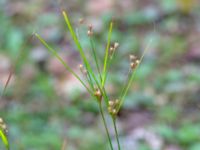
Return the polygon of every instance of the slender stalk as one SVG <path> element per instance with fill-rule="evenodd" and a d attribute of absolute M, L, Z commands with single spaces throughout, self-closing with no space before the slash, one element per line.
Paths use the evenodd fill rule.
<path fill-rule="evenodd" d="M 128 85 L 130 79 L 132 74 L 131 69 L 131 67 L 128 72 L 128 74 L 126 78 L 126 80 L 124 84 L 123 88 L 120 95 L 120 98 L 121 100 L 123 96 L 127 85 Z"/>
<path fill-rule="evenodd" d="M 9 74 L 8 79 L 7 78 L 6 83 L 3 89 L 3 93 L 2 91 L 1 96 L 2 98 L 4 94 L 10 81 L 12 77 L 13 71 L 13 70 L 12 68 Z"/>
<path fill-rule="evenodd" d="M 108 69 L 109 70 L 113 60 L 114 55 L 115 57 L 115 52 L 113 52 L 113 53 L 110 57 L 109 59 L 108 57 L 107 67 L 107 71 Z M 108 71 L 105 73 L 105 83 L 108 75 Z M 105 85 L 104 84 L 104 86 L 105 86 Z"/>
<path fill-rule="evenodd" d="M 97 57 L 96 52 L 92 38 L 90 36 L 90 43 L 92 51 L 93 57 L 95 61 L 96 66 L 100 79 L 101 83 L 102 82 L 102 78 L 99 65 Z"/>
<path fill-rule="evenodd" d="M 117 140 L 118 150 L 121 150 L 120 141 L 119 140 L 119 136 L 116 124 L 116 118 L 112 116 L 113 126 L 114 124 L 115 135 Z"/>
<path fill-rule="evenodd" d="M 89 77 L 90 75 L 91 73 L 91 75 L 99 89 L 101 89 L 101 87 L 93 71 L 92 70 L 92 69 L 86 57 L 79 41 L 74 31 L 74 30 L 71 25 L 70 21 L 66 12 L 64 10 L 62 13 L 64 17 L 66 23 L 70 32 L 77 47 L 81 57 L 88 72 Z"/>
<path fill-rule="evenodd" d="M 102 78 L 99 65 L 96 52 L 92 38 L 90 36 L 90 42 L 92 49 L 92 51 L 95 62 L 97 69 L 97 70 L 99 74 L 100 81 L 102 82 Z M 106 98 L 106 103 L 107 101 L 108 103 L 109 99 L 105 90 L 105 89 L 104 85 L 102 88 L 101 86 L 101 91 L 104 97 L 105 100 Z"/>
<path fill-rule="evenodd" d="M 114 150 L 111 139 L 108 129 L 105 118 L 103 111 L 102 105 L 100 101 L 99 103 L 99 107 L 101 115 L 106 132 L 107 136 L 107 137 L 109 141 L 109 143 L 111 150 Z"/>
<path fill-rule="evenodd" d="M 92 90 L 94 90 L 94 86 L 93 81 L 89 73 L 87 75 L 87 79 L 90 86 Z"/>
<path fill-rule="evenodd" d="M 152 41 L 152 38 L 147 45 L 139 61 L 139 63 L 131 75 L 130 79 L 127 85 L 121 98 L 120 103 L 118 107 L 117 111 L 117 113 L 123 104 L 124 102 L 124 99 L 131 85 L 133 80 L 140 65 L 149 47 Z"/>
<path fill-rule="evenodd" d="M 106 78 L 107 67 L 108 59 L 110 45 L 112 30 L 113 26 L 113 22 L 110 23 L 110 24 L 108 36 L 107 44 L 104 60 L 104 64 L 102 78 L 103 76 L 102 81 L 102 87 L 104 87 Z"/>
<path fill-rule="evenodd" d="M 67 62 L 63 62 L 65 61 L 60 57 L 56 51 L 57 50 L 55 50 L 48 45 L 39 34 L 35 33 L 35 35 L 42 43 L 54 56 L 58 59 L 69 72 L 73 74 L 71 75 L 74 75 L 80 82 L 87 90 L 90 94 L 94 94 L 93 93 L 86 85 L 74 71 L 65 63 Z"/>
<path fill-rule="evenodd" d="M 0 128 L 0 137 L 1 137 L 4 144 L 7 150 L 10 150 L 10 148 L 8 140 L 6 134 L 4 134 L 4 133 Z"/>

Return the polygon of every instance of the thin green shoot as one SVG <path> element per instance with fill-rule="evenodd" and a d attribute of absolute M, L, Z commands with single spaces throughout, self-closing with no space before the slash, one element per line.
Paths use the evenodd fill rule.
<path fill-rule="evenodd" d="M 72 27 L 66 12 L 64 11 L 62 12 L 66 23 L 70 32 L 77 47 L 79 51 L 81 57 L 88 72 L 88 76 L 90 76 L 90 73 L 92 77 L 100 90 L 101 88 L 101 87 L 98 81 L 97 80 L 97 79 L 93 71 L 92 70 L 92 69 L 84 53 L 80 43 Z"/>
<path fill-rule="evenodd" d="M 93 56 L 95 63 L 99 76 L 101 82 L 102 82 L 102 78 L 100 70 L 99 63 L 97 57 L 96 51 L 94 45 L 94 43 L 92 37 L 90 37 L 90 43 L 92 51 Z"/>
<path fill-rule="evenodd" d="M 127 75 L 126 80 L 125 82 L 121 93 L 119 99 L 122 99 L 123 96 L 127 85 L 128 85 L 130 79 L 132 74 L 132 69 L 130 67 Z"/>
<path fill-rule="evenodd" d="M 112 116 L 112 119 L 114 127 L 115 134 L 117 142 L 118 148 L 118 150 L 121 150 L 120 141 L 119 140 L 119 136 L 116 124 L 116 117 Z"/>
<path fill-rule="evenodd" d="M 7 137 L 4 133 L 5 132 L 0 129 L 0 136 L 3 142 L 6 147 L 7 150 L 11 149 L 9 147 L 9 143 Z"/>
<path fill-rule="evenodd" d="M 119 111 L 124 102 L 125 98 L 126 95 L 128 91 L 131 86 L 133 80 L 140 65 L 146 53 L 147 52 L 152 41 L 152 38 L 147 45 L 139 61 L 139 63 L 131 75 L 131 76 L 128 83 L 126 88 L 125 89 L 122 97 L 121 98 L 120 103 L 118 107 L 117 112 Z"/>
<path fill-rule="evenodd" d="M 103 122 L 106 132 L 108 139 L 111 150 L 114 150 L 111 139 L 108 128 L 106 122 L 103 110 L 101 102 L 99 102 L 99 106 L 100 112 Z"/>
<path fill-rule="evenodd" d="M 73 75 L 75 76 L 73 77 L 76 77 L 80 82 L 87 90 L 92 96 L 93 94 L 93 93 L 86 85 L 76 73 L 70 68 L 67 64 L 59 55 L 56 51 L 57 50 L 55 50 L 51 47 L 46 42 L 39 34 L 35 33 L 35 35 L 41 42 L 49 51 L 50 52 L 58 59 L 69 72 Z"/>
<path fill-rule="evenodd" d="M 99 76 L 101 82 L 102 82 L 102 78 L 99 65 L 96 52 L 94 45 L 94 43 L 91 37 L 90 38 L 90 42 L 92 50 L 92 52 L 95 62 L 96 66 Z M 108 97 L 106 92 L 105 87 L 102 87 L 101 91 L 103 94 L 105 100 L 106 98 L 106 104 L 108 105 L 109 98 Z"/>
<path fill-rule="evenodd" d="M 104 59 L 104 63 L 102 77 L 102 87 L 104 87 L 106 79 L 107 69 L 108 58 L 110 45 L 112 32 L 113 24 L 113 22 L 111 21 L 109 29 L 107 43 L 105 55 Z"/>
<path fill-rule="evenodd" d="M 7 78 L 6 83 L 3 89 L 3 93 L 2 91 L 1 98 L 3 96 L 5 92 L 10 81 L 12 77 L 13 71 L 11 70 L 9 74 L 8 79 Z"/>

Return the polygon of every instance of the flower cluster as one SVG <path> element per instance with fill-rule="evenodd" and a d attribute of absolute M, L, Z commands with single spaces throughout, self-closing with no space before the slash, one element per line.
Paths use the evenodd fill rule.
<path fill-rule="evenodd" d="M 112 100 L 110 102 L 109 100 L 108 111 L 112 116 L 116 116 L 117 114 L 117 110 L 120 102 L 117 98 L 116 100 Z"/>
<path fill-rule="evenodd" d="M 7 127 L 7 126 L 2 118 L 0 118 L 0 130 L 1 130 L 5 133 L 7 133 L 8 132 Z"/>
<path fill-rule="evenodd" d="M 130 55 L 130 67 L 132 70 L 136 68 L 139 64 L 140 62 L 135 55 Z"/>

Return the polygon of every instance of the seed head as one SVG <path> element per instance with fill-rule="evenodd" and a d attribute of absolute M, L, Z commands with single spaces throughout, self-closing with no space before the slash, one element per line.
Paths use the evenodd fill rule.
<path fill-rule="evenodd" d="M 80 70 L 84 69 L 83 68 L 83 65 L 81 63 L 79 66 Z"/>
<path fill-rule="evenodd" d="M 113 54 L 115 50 L 114 47 L 110 47 L 110 55 L 112 55 Z"/>
<path fill-rule="evenodd" d="M 131 69 L 135 69 L 136 68 L 136 64 L 133 62 L 131 62 L 130 65 Z"/>
<path fill-rule="evenodd" d="M 102 99 L 102 95 L 100 90 L 98 88 L 97 90 L 95 90 L 94 95 L 100 102 Z"/>
<path fill-rule="evenodd" d="M 117 114 L 117 110 L 115 109 L 114 108 L 112 112 L 114 116 L 115 115 Z"/>
<path fill-rule="evenodd" d="M 93 34 L 93 32 L 89 30 L 88 30 L 87 34 L 89 35 L 87 36 L 92 36 Z"/>
<path fill-rule="evenodd" d="M 138 60 L 135 61 L 136 65 L 139 65 L 140 61 Z"/>
<path fill-rule="evenodd" d="M 4 119 L 0 118 L 0 129 L 4 131 L 5 133 L 8 132 L 7 127 L 7 126 L 3 120 Z"/>
<path fill-rule="evenodd" d="M 136 56 L 131 54 L 129 57 L 130 61 L 130 67 L 132 70 L 135 69 L 140 62 L 137 58 Z"/>
<path fill-rule="evenodd" d="M 114 45 L 114 49 L 118 48 L 119 47 L 119 43 L 115 42 Z"/>
<path fill-rule="evenodd" d="M 116 116 L 117 114 L 117 110 L 120 102 L 119 99 L 115 99 L 117 100 L 110 100 L 108 104 L 108 112 L 111 114 L 109 115 Z"/>
<path fill-rule="evenodd" d="M 109 106 L 113 106 L 114 105 L 114 101 L 109 101 Z"/>
<path fill-rule="evenodd" d="M 130 58 L 130 62 L 134 62 L 136 60 L 136 56 L 131 54 L 129 57 Z"/>
<path fill-rule="evenodd" d="M 87 32 L 88 36 L 92 36 L 93 34 L 93 26 L 90 24 L 88 27 L 88 31 Z"/>
<path fill-rule="evenodd" d="M 88 30 L 91 30 L 89 31 L 93 30 L 93 27 L 91 23 L 89 26 L 88 24 Z"/>
<path fill-rule="evenodd" d="M 87 75 L 87 71 L 81 63 L 79 66 L 79 68 L 82 73 L 82 74 Z"/>

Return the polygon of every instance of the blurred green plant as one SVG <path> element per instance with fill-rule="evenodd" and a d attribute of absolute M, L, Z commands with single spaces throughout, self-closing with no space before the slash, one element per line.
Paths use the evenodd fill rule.
<path fill-rule="evenodd" d="M 5 133 L 7 129 L 6 130 L 6 125 L 3 121 L 1 117 L 0 120 L 0 136 L 3 142 L 7 149 L 8 150 L 9 150 L 9 144 L 8 139 L 6 133 Z"/>
<path fill-rule="evenodd" d="M 128 77 L 123 87 L 118 99 L 112 100 L 109 97 L 107 92 L 105 88 L 106 78 L 107 80 L 108 71 L 111 66 L 112 61 L 115 56 L 115 52 L 119 45 L 117 42 L 111 45 L 111 39 L 113 27 L 113 21 L 111 21 L 108 33 L 107 44 L 106 48 L 103 62 L 102 66 L 103 66 L 102 70 L 100 69 L 99 58 L 96 52 L 95 45 L 93 41 L 93 26 L 91 25 L 88 26 L 88 31 L 87 33 L 90 40 L 92 55 L 97 72 L 97 74 L 95 74 L 94 70 L 91 66 L 84 52 L 80 42 L 73 28 L 66 12 L 64 10 L 62 13 L 69 30 L 83 62 L 83 64 L 80 64 L 80 70 L 85 77 L 87 83 L 78 76 L 73 70 L 59 55 L 56 50 L 51 47 L 39 34 L 35 33 L 35 35 L 41 42 L 49 51 L 51 53 L 62 63 L 67 70 L 77 78 L 86 89 L 91 96 L 97 101 L 99 108 L 101 116 L 106 132 L 111 150 L 114 150 L 113 145 L 110 134 L 105 117 L 104 106 L 101 99 L 105 100 L 104 101 L 113 123 L 115 134 L 118 146 L 118 150 L 121 150 L 117 126 L 116 125 L 116 118 L 118 113 L 124 102 L 126 96 L 130 88 L 138 67 L 144 56 L 147 50 L 149 45 L 145 49 L 140 59 L 133 55 L 130 55 L 130 64 L 129 68 Z"/>

